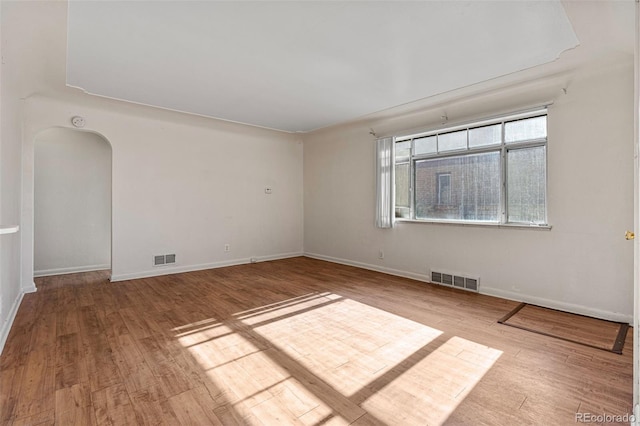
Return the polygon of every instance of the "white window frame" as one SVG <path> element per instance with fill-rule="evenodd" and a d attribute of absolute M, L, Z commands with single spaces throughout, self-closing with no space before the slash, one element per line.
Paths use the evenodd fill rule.
<path fill-rule="evenodd" d="M 545 175 L 545 217 L 542 223 L 535 223 L 508 221 L 507 155 L 508 151 L 526 148 L 545 147 L 545 174 L 548 174 L 548 134 L 543 138 L 525 140 L 514 142 L 505 142 L 505 123 L 542 116 L 546 116 L 548 125 L 548 112 L 546 107 L 514 113 L 493 118 L 464 123 L 456 126 L 444 127 L 414 134 L 396 136 L 394 142 L 394 149 L 397 143 L 411 141 L 409 161 L 410 184 L 409 186 L 410 214 L 409 218 L 395 217 L 395 220 L 400 222 L 445 223 L 463 225 L 488 225 L 526 227 L 532 227 L 549 229 L 552 227 L 548 223 L 548 179 Z M 500 152 L 501 183 L 500 204 L 500 217 L 498 221 L 477 221 L 429 218 L 429 219 L 416 218 L 415 169 L 415 162 L 422 160 L 437 159 L 475 154 L 488 153 L 489 152 Z M 455 150 L 439 151 L 436 147 L 436 152 L 427 154 L 415 154 L 415 140 L 421 138 L 448 133 L 467 129 L 467 143 L 465 148 Z M 477 147 L 469 147 L 468 130 L 497 124 L 501 124 L 502 129 L 500 144 Z M 396 164 L 394 156 L 394 168 Z"/>

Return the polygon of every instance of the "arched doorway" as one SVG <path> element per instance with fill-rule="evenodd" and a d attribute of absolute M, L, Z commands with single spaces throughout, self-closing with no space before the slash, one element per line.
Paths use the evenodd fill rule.
<path fill-rule="evenodd" d="M 101 135 L 91 132 L 62 128 L 51 128 L 41 132 L 35 137 L 34 150 L 34 276 L 42 276 L 111 269 L 111 218 L 112 214 L 111 197 L 111 175 L 112 151 L 110 143 Z"/>

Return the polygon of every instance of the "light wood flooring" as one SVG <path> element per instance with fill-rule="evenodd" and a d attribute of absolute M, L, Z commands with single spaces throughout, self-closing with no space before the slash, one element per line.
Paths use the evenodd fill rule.
<path fill-rule="evenodd" d="M 137 424 L 198 425 L 321 425 L 459 425 L 574 425 L 576 413 L 625 414 L 632 412 L 632 331 L 628 335 L 623 356 L 523 331 L 496 322 L 518 303 L 306 258 L 275 261 L 109 284 L 106 272 L 75 274 L 37 279 L 37 293 L 25 295 L 0 360 L 0 423 L 16 425 L 133 425 Z"/>

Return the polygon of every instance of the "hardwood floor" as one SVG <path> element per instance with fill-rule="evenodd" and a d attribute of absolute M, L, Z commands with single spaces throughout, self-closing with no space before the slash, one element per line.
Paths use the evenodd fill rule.
<path fill-rule="evenodd" d="M 291 424 L 416 425 L 461 424 L 476 425 L 575 424 L 576 413 L 624 415 L 632 412 L 632 331 L 628 335 L 622 356 L 500 325 L 496 321 L 516 306 L 515 302 L 449 289 L 368 271 L 305 258 L 283 260 L 109 284 L 106 273 L 85 273 L 37 279 L 38 292 L 24 297 L 0 361 L 0 422 L 15 425 L 165 424 L 200 425 L 276 425 Z"/>

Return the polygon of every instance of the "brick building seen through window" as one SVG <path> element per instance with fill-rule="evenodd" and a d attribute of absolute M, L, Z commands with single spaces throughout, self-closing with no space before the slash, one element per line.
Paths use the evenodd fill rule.
<path fill-rule="evenodd" d="M 512 118 L 493 124 L 417 137 L 396 142 L 395 188 L 396 192 L 396 217 L 424 220 L 474 222 L 546 224 L 546 115 Z"/>

